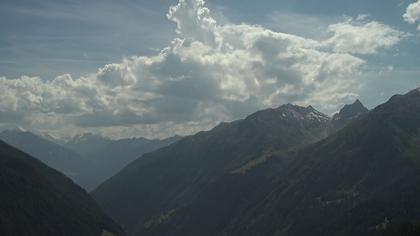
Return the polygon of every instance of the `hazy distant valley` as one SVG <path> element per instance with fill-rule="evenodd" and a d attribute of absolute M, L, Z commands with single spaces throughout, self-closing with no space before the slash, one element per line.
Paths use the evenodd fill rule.
<path fill-rule="evenodd" d="M 50 136 L 44 135 L 37 135 L 29 131 L 16 129 L 14 130 L 6 130 L 0 133 L 0 139 L 40 160 L 49 166 L 62 172 L 88 191 L 91 191 L 101 183 L 115 174 L 126 165 L 146 153 L 168 145 L 182 138 L 178 136 L 160 140 L 151 140 L 143 138 L 137 138 L 114 140 L 97 135 L 89 134 L 85 134 L 74 137 L 66 141 L 55 139 Z"/>

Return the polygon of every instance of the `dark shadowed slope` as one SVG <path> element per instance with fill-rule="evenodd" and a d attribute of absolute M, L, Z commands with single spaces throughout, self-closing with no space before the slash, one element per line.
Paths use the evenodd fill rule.
<path fill-rule="evenodd" d="M 255 192 L 261 183 L 254 181 L 246 172 L 265 162 L 272 156 L 274 150 L 278 152 L 289 150 L 315 142 L 325 137 L 330 131 L 330 118 L 310 107 L 305 108 L 288 104 L 275 109 L 270 109 L 258 112 L 242 120 L 230 123 L 224 123 L 209 131 L 185 138 L 170 146 L 145 155 L 128 166 L 93 192 L 93 195 L 105 209 L 109 213 L 131 233 L 141 235 L 213 235 L 229 224 L 231 219 L 235 218 L 245 207 L 267 189 Z M 281 163 L 276 168 L 280 169 L 285 165 Z"/>
<path fill-rule="evenodd" d="M 112 232 L 116 235 L 124 235 L 119 226 L 116 224 L 101 211 L 93 199 L 83 190 L 66 177 L 24 153 L 0 141 L 0 235 L 5 236 L 59 236 L 99 236 L 105 231 Z"/>
<path fill-rule="evenodd" d="M 0 133 L 0 139 L 13 146 L 37 158 L 49 166 L 58 170 L 74 180 L 77 183 L 88 190 L 93 188 L 99 180 L 95 178 L 94 174 L 92 173 L 95 169 L 93 165 L 90 161 L 73 151 L 28 131 L 12 130 L 7 130 Z"/>
<path fill-rule="evenodd" d="M 405 95 L 398 95 L 391 98 L 387 103 L 376 108 L 363 118 L 356 121 L 334 135 L 300 152 L 284 177 L 278 180 L 270 195 L 250 209 L 237 221 L 224 231 L 228 235 L 338 235 L 382 235 L 387 228 L 398 228 L 403 225 L 420 223 L 420 90 L 415 90 Z M 278 160 L 273 160 L 273 164 Z"/>

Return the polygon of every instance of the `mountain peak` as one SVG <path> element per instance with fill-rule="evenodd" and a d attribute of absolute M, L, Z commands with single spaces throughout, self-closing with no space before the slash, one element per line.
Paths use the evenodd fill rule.
<path fill-rule="evenodd" d="M 314 108 L 311 106 L 304 107 L 288 103 L 277 108 L 275 111 L 280 112 L 281 112 L 282 116 L 286 118 L 293 118 L 301 120 L 305 120 L 307 119 L 312 120 L 316 120 L 322 122 L 326 122 L 330 120 L 330 117 L 318 111 Z"/>
<path fill-rule="evenodd" d="M 305 107 L 289 103 L 287 104 L 282 105 L 275 109 L 275 110 L 280 111 L 294 111 L 300 113 L 304 113 L 312 110 L 311 107 Z"/>
<path fill-rule="evenodd" d="M 359 99 L 356 99 L 356 100 L 352 105 L 364 106 Z"/>
<path fill-rule="evenodd" d="M 358 98 L 354 103 L 345 105 L 340 111 L 333 116 L 333 121 L 337 127 L 343 127 L 351 121 L 356 118 L 370 111 L 362 104 L 362 103 Z"/>
<path fill-rule="evenodd" d="M 368 112 L 369 110 L 363 105 L 359 99 L 356 99 L 356 101 L 354 103 L 345 105 L 339 112 L 340 113 L 335 114 L 333 119 L 336 120 L 344 119 L 348 119 L 356 117 L 360 115 Z"/>
<path fill-rule="evenodd" d="M 356 99 L 354 103 L 353 101 L 353 103 L 349 105 L 345 105 L 343 108 L 343 110 L 346 106 L 348 107 L 357 108 L 363 110 L 367 110 L 367 109 L 362 103 L 359 99 Z"/>
<path fill-rule="evenodd" d="M 416 89 L 415 89 L 408 93 L 409 94 L 420 94 L 420 87 Z"/>

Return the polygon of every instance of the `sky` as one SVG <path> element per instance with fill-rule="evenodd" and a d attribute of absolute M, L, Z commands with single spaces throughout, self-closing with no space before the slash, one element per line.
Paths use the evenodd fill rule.
<path fill-rule="evenodd" d="M 202 130 L 208 130 L 221 122 L 244 118 L 255 111 L 288 103 L 306 106 L 311 105 L 329 116 L 357 98 L 370 108 L 385 102 L 390 96 L 420 87 L 420 1 L 412 0 L 264 0 L 256 2 L 249 0 L 119 0 L 60 0 L 1 0 L 0 5 L 0 129 L 18 127 L 68 138 L 79 133 L 92 132 L 116 138 L 139 136 L 153 138 L 192 134 Z"/>

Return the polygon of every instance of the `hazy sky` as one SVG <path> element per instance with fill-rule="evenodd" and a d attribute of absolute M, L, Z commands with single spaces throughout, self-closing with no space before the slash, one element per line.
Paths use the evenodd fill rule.
<path fill-rule="evenodd" d="M 379 104 L 395 93 L 402 93 L 420 86 L 420 3 L 413 0 L 267 0 L 263 1 L 239 0 L 224 1 L 220 0 L 171 0 L 89 0 L 56 1 L 50 0 L 1 0 L 0 6 L 0 127 L 21 126 L 28 129 L 64 136 L 73 135 L 80 132 L 97 132 L 116 137 L 133 136 L 162 137 L 177 134 L 188 134 L 212 127 L 219 122 L 241 118 L 257 110 L 290 102 L 302 105 L 312 105 L 321 111 L 331 114 L 344 104 L 360 98 L 369 108 Z"/>

